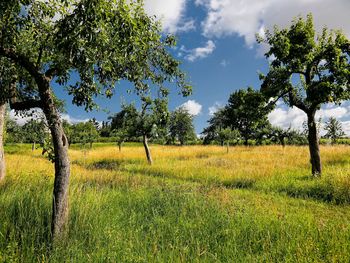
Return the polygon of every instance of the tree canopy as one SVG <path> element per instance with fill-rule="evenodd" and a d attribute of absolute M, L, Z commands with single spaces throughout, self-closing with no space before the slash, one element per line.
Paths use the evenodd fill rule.
<path fill-rule="evenodd" d="M 269 46 L 269 50 L 265 55 L 272 60 L 268 74 L 259 76 L 262 81 L 261 90 L 268 100 L 273 100 L 275 103 L 278 99 L 282 99 L 291 107 L 295 106 L 305 112 L 308 118 L 308 136 L 312 168 L 313 175 L 321 175 L 322 170 L 319 149 L 319 142 L 315 118 L 316 111 L 325 103 L 339 103 L 350 98 L 350 41 L 339 31 L 331 31 L 326 28 L 324 28 L 321 34 L 317 35 L 314 28 L 312 15 L 310 13 L 305 20 L 301 17 L 296 18 L 292 23 L 290 27 L 285 29 L 280 29 L 276 26 L 273 32 L 266 30 L 264 38 L 258 38 L 258 42 L 266 42 Z"/>

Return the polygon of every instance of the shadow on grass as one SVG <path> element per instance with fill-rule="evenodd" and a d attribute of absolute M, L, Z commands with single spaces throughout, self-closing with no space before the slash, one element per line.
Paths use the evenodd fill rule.
<path fill-rule="evenodd" d="M 348 159 L 342 159 L 341 158 L 337 159 L 329 160 L 325 161 L 325 164 L 328 166 L 345 166 L 350 164 L 350 160 Z"/>
<path fill-rule="evenodd" d="M 294 198 L 311 199 L 324 202 L 326 203 L 330 203 L 339 205 L 344 204 L 350 204 L 350 188 L 340 185 L 335 185 L 334 183 L 325 181 L 318 181 L 321 179 L 313 179 L 307 184 L 291 184 L 284 186 L 278 187 L 277 192 L 284 193 L 289 196 Z"/>
<path fill-rule="evenodd" d="M 234 178 L 234 179 L 226 181 L 225 180 L 222 184 L 225 188 L 242 189 L 250 189 L 254 187 L 256 182 L 256 180 L 251 178 Z"/>
<path fill-rule="evenodd" d="M 108 170 L 119 170 L 124 169 L 125 165 L 132 164 L 138 164 L 142 163 L 142 161 L 137 159 L 104 159 L 99 161 L 84 163 L 84 162 L 80 160 L 76 160 L 71 163 L 74 165 L 78 165 L 83 167 L 89 170 L 99 170 L 103 169 Z"/>
<path fill-rule="evenodd" d="M 143 168 L 134 168 L 131 172 L 135 173 L 148 176 L 153 177 L 163 178 L 173 180 L 178 180 L 183 182 L 187 182 L 200 183 L 205 185 L 209 185 L 231 189 L 250 189 L 254 187 L 256 180 L 251 178 L 235 178 L 228 180 L 222 181 L 215 178 L 217 177 L 198 177 L 182 176 L 175 173 L 162 171 L 151 168 L 147 169 L 148 168 Z"/>

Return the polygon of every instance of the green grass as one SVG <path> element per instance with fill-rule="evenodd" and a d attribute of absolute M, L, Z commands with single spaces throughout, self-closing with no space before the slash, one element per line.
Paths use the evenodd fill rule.
<path fill-rule="evenodd" d="M 295 157 L 295 152 L 305 151 L 305 148 L 287 148 L 282 166 L 273 167 L 272 162 L 281 157 L 276 154 L 281 149 L 277 147 L 245 148 L 232 148 L 229 156 L 219 147 L 153 147 L 155 163 L 152 167 L 147 166 L 141 147 L 126 147 L 120 155 L 115 148 L 101 146 L 83 156 L 79 150 L 72 150 L 72 177 L 70 190 L 69 221 L 65 237 L 53 249 L 50 244 L 49 230 L 52 188 L 53 184 L 52 165 L 40 155 L 39 151 L 21 150 L 19 154 L 12 150 L 7 153 L 8 176 L 0 186 L 0 262 L 350 262 L 350 208 L 348 176 L 348 162 L 350 151 L 345 148 L 323 148 L 325 173 L 324 178 L 316 180 L 308 176 L 309 170 L 306 156 Z M 258 159 L 260 152 L 264 152 L 265 160 Z"/>

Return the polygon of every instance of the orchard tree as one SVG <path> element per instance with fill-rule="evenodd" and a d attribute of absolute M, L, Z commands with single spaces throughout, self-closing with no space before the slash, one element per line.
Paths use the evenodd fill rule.
<path fill-rule="evenodd" d="M 118 129 L 112 130 L 112 132 L 110 133 L 112 137 L 114 137 L 118 146 L 119 152 L 121 152 L 122 146 L 122 145 L 128 137 L 128 133 L 126 129 L 124 128 L 120 128 Z"/>
<path fill-rule="evenodd" d="M 241 89 L 232 93 L 229 98 L 228 103 L 225 108 L 226 123 L 225 127 L 238 130 L 243 138 L 245 145 L 248 145 L 248 139 L 255 139 L 259 135 L 264 128 L 270 125 L 267 117 L 272 108 L 268 106 L 263 95 L 259 92 L 250 87 L 246 89 Z"/>
<path fill-rule="evenodd" d="M 116 138 L 116 142 L 118 146 L 119 150 L 120 153 L 122 145 L 129 136 L 128 133 L 128 120 L 131 116 L 127 115 L 133 113 L 132 118 L 136 117 L 136 112 L 128 112 L 127 108 L 125 105 L 123 110 L 109 117 L 109 120 L 111 120 L 110 128 L 111 130 L 110 134 L 111 136 Z"/>
<path fill-rule="evenodd" d="M 59 111 L 51 85 L 56 82 L 58 87 L 68 91 L 73 98 L 73 103 L 79 106 L 84 106 L 87 111 L 95 108 L 94 97 L 101 94 L 109 97 L 113 95 L 115 86 L 122 79 L 133 83 L 136 91 L 145 91 L 150 89 L 149 84 L 153 83 L 160 88 L 160 93 L 168 93 L 162 84 L 168 81 L 175 81 L 184 95 L 189 95 L 191 88 L 186 84 L 184 75 L 179 68 L 179 62 L 170 55 L 166 48 L 175 44 L 174 38 L 170 37 L 163 38 L 160 29 L 160 24 L 144 13 L 142 1 L 102 0 L 45 1 L 29 0 L 15 0 L 0 2 L 0 58 L 15 66 L 15 74 L 11 74 L 12 84 L 10 89 L 5 91 L 5 97 L 11 101 L 16 101 L 22 110 L 38 107 L 43 110 L 52 136 L 55 168 L 55 176 L 53 196 L 52 233 L 54 238 L 62 231 L 68 212 L 68 189 L 70 173 L 70 164 L 68 154 L 68 141 L 63 129 Z M 27 96 L 16 96 L 23 93 Z"/>
<path fill-rule="evenodd" d="M 238 130 L 232 130 L 229 128 L 224 128 L 226 129 L 222 129 L 217 132 L 218 136 L 218 139 L 223 142 L 224 145 L 226 142 L 226 146 L 227 154 L 229 151 L 229 145 L 230 141 L 237 141 L 239 140 L 241 135 L 240 134 Z"/>
<path fill-rule="evenodd" d="M 340 103 L 344 100 L 349 99 L 350 75 L 350 41 L 339 31 L 330 31 L 325 28 L 320 35 L 316 35 L 311 14 L 309 14 L 306 20 L 300 17 L 294 20 L 289 28 L 281 29 L 275 27 L 273 32 L 265 31 L 265 38 L 258 38 L 258 42 L 263 42 L 269 45 L 269 50 L 265 55 L 272 60 L 267 76 L 261 75 L 262 84 L 261 90 L 268 99 L 276 101 L 281 97 L 291 107 L 296 107 L 304 111 L 307 116 L 308 136 L 311 166 L 313 176 L 321 176 L 322 170 L 319 145 L 319 141 L 315 118 L 315 114 L 322 104 L 329 103 Z"/>
<path fill-rule="evenodd" d="M 128 136 L 129 138 L 142 137 L 142 140 L 146 155 L 147 160 L 150 165 L 154 162 L 153 161 L 148 143 L 149 140 L 158 136 L 158 131 L 163 129 L 168 124 L 169 116 L 167 99 L 163 98 L 152 99 L 151 96 L 141 97 L 141 108 L 139 111 L 134 104 L 123 104 L 121 112 L 115 115 L 120 119 L 116 120 L 116 118 L 112 119 L 112 128 L 115 122 L 119 123 L 119 129 L 123 134 Z"/>
<path fill-rule="evenodd" d="M 326 138 L 330 138 L 333 145 L 334 144 L 335 144 L 337 139 L 343 137 L 345 134 L 343 130 L 341 122 L 339 122 L 336 118 L 332 117 L 330 117 L 328 121 L 325 124 L 325 129 L 327 133 L 325 135 Z"/>
<path fill-rule="evenodd" d="M 96 127 L 92 121 L 89 121 L 85 122 L 81 122 L 73 125 L 72 128 L 71 138 L 73 142 L 78 143 L 80 143 L 84 149 L 86 144 L 89 144 L 90 149 L 92 148 L 92 144 L 98 139 L 99 135 L 98 131 L 97 131 Z"/>
<path fill-rule="evenodd" d="M 36 143 L 40 143 L 43 144 L 47 131 L 47 127 L 43 120 L 38 120 L 32 119 L 25 123 L 22 127 L 24 140 L 27 142 L 31 142 L 32 144 L 32 151 L 34 151 L 36 147 Z"/>
<path fill-rule="evenodd" d="M 217 141 L 218 140 L 223 146 L 224 142 L 219 140 L 218 132 L 226 127 L 227 123 L 227 118 L 225 108 L 220 108 L 222 109 L 218 109 L 208 121 L 209 125 L 208 127 L 204 128 L 203 132 L 200 134 L 203 134 L 204 138 L 203 142 L 204 144 L 208 144 L 213 141 Z"/>
<path fill-rule="evenodd" d="M 188 111 L 188 110 L 183 107 L 179 107 L 172 112 L 170 117 L 169 130 L 171 139 L 173 143 L 177 140 L 179 141 L 181 145 L 185 145 L 188 141 L 193 140 L 196 138 L 193 122 L 193 115 L 191 115 Z"/>

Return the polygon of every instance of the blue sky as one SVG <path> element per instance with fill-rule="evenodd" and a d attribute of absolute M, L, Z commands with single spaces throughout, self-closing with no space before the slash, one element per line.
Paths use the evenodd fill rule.
<path fill-rule="evenodd" d="M 201 132 L 213 111 L 226 103 L 230 93 L 238 89 L 251 86 L 257 89 L 261 86 L 258 77 L 258 71 L 266 72 L 268 68 L 268 61 L 262 56 L 266 48 L 255 44 L 255 34 L 271 28 L 276 24 L 282 27 L 287 26 L 294 17 L 312 12 L 314 16 L 316 29 L 320 29 L 326 25 L 330 28 L 341 29 L 350 38 L 350 20 L 348 14 L 350 7 L 350 0 L 245 0 L 145 0 L 145 9 L 150 15 L 154 15 L 162 21 L 164 33 L 172 33 L 177 36 L 178 44 L 174 54 L 182 63 L 182 68 L 186 73 L 194 89 L 193 95 L 186 98 L 177 95 L 178 91 L 172 89 L 169 104 L 171 110 L 183 104 L 195 115 L 195 125 L 197 133 Z M 120 105 L 122 100 L 130 101 L 136 98 L 129 95 L 124 91 L 133 87 L 128 83 L 122 82 L 117 88 L 116 96 L 110 100 L 104 99 L 97 100 L 102 110 L 87 113 L 81 108 L 71 105 L 71 100 L 64 92 L 57 90 L 58 97 L 66 100 L 67 112 L 63 117 L 73 122 L 85 120 L 94 117 L 100 121 L 106 120 L 109 113 L 120 111 Z M 296 109 L 290 109 L 280 104 L 275 111 L 270 114 L 270 120 L 273 124 L 285 127 L 289 126 L 300 127 L 305 115 Z M 320 115 L 325 119 L 333 115 L 342 121 L 346 131 L 350 134 L 350 104 L 345 103 L 341 106 L 327 105 L 321 110 Z"/>

